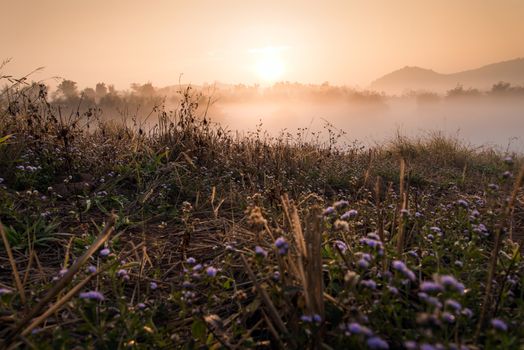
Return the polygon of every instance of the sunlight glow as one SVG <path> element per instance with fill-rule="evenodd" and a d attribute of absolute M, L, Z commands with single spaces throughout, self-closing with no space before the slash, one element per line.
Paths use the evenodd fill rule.
<path fill-rule="evenodd" d="M 250 53 L 256 55 L 255 67 L 255 71 L 259 78 L 264 81 L 272 83 L 281 78 L 285 70 L 285 66 L 282 58 L 280 54 L 286 47 L 265 47 L 267 48 L 251 49 Z"/>

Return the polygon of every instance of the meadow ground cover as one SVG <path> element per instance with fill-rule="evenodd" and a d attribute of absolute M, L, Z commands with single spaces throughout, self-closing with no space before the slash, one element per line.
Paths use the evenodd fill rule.
<path fill-rule="evenodd" d="M 522 157 L 487 149 L 474 149 L 437 133 L 418 140 L 402 138 L 369 149 L 339 145 L 340 133 L 328 127 L 328 142 L 306 138 L 304 132 L 271 137 L 262 131 L 242 137 L 194 114 L 198 106 L 189 89 L 184 90 L 179 108 L 169 113 L 160 106 L 154 109 L 159 122 L 147 132 L 139 125 L 102 120 L 94 113 L 67 112 L 47 100 L 45 86 L 16 84 L 2 93 L 0 121 L 0 211 L 2 243 L 0 250 L 0 347 L 45 349 L 196 348 L 455 349 L 518 349 L 524 346 L 524 267 L 520 247 L 523 232 Z"/>

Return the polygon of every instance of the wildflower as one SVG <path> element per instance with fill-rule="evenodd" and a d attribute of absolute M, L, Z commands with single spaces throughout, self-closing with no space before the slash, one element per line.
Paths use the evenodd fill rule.
<path fill-rule="evenodd" d="M 463 267 L 463 262 L 459 260 L 456 260 L 454 263 L 455 266 L 461 268 Z"/>
<path fill-rule="evenodd" d="M 500 331 L 505 332 L 508 330 L 508 326 L 507 325 L 503 320 L 495 318 L 491 320 L 491 324 L 494 329 Z"/>
<path fill-rule="evenodd" d="M 367 344 L 370 349 L 389 349 L 389 346 L 387 342 L 380 338 L 376 336 L 372 336 L 374 337 L 370 337 L 367 341 Z"/>
<path fill-rule="evenodd" d="M 196 259 L 192 257 L 190 257 L 186 259 L 186 261 L 187 263 L 192 265 L 196 263 Z"/>
<path fill-rule="evenodd" d="M 425 300 L 427 303 L 439 309 L 442 307 L 442 303 L 438 300 L 440 299 L 430 296 L 428 296 Z"/>
<path fill-rule="evenodd" d="M 129 276 L 127 270 L 123 269 L 119 269 L 121 270 L 118 270 L 116 275 L 118 275 L 116 276 L 125 280 L 129 280 L 130 277 Z"/>
<path fill-rule="evenodd" d="M 512 165 L 513 163 L 513 158 L 509 156 L 508 156 L 504 158 L 504 162 L 508 165 Z"/>
<path fill-rule="evenodd" d="M 369 232 L 367 235 L 367 237 L 374 240 L 381 241 L 381 240 L 377 233 L 375 232 Z"/>
<path fill-rule="evenodd" d="M 273 275 L 273 279 L 274 281 L 278 281 L 280 278 L 280 273 L 279 271 L 275 271 Z"/>
<path fill-rule="evenodd" d="M 366 245 L 371 248 L 376 248 L 381 249 L 382 247 L 382 243 L 381 241 L 368 238 L 362 238 L 361 240 L 360 238 L 360 243 Z"/>
<path fill-rule="evenodd" d="M 422 343 L 420 346 L 420 349 L 423 350 L 437 350 L 437 348 L 431 344 L 426 343 Z"/>
<path fill-rule="evenodd" d="M 110 254 L 110 250 L 107 248 L 105 248 L 101 250 L 99 254 L 100 256 L 105 257 L 109 255 Z"/>
<path fill-rule="evenodd" d="M 105 299 L 102 293 L 97 291 L 90 291 L 86 292 L 80 293 L 79 297 L 82 299 L 86 299 L 93 300 L 102 301 Z"/>
<path fill-rule="evenodd" d="M 346 244 L 342 241 L 341 240 L 337 240 L 333 242 L 335 247 L 339 249 L 342 253 L 344 253 L 346 252 L 348 248 Z"/>
<path fill-rule="evenodd" d="M 333 206 L 336 209 L 341 209 L 346 207 L 349 206 L 349 202 L 346 200 L 341 200 L 334 203 Z"/>
<path fill-rule="evenodd" d="M 371 280 L 364 280 L 360 282 L 361 285 L 365 287 L 373 290 L 376 289 L 377 286 L 375 281 Z"/>
<path fill-rule="evenodd" d="M 206 270 L 206 274 L 210 277 L 215 277 L 217 273 L 218 270 L 215 268 L 211 266 L 209 266 Z"/>
<path fill-rule="evenodd" d="M 422 218 L 424 215 L 423 214 L 419 212 L 415 212 L 415 217 L 418 218 Z"/>
<path fill-rule="evenodd" d="M 454 323 L 455 321 L 455 316 L 452 314 L 448 312 L 443 312 L 441 318 L 442 316 L 442 320 L 443 320 L 447 323 Z"/>
<path fill-rule="evenodd" d="M 457 301 L 453 299 L 449 299 L 445 301 L 445 305 L 450 307 L 452 309 L 456 311 L 460 311 L 462 307 L 460 303 Z"/>
<path fill-rule="evenodd" d="M 256 246 L 255 248 L 255 252 L 257 256 L 260 256 L 265 258 L 266 256 L 267 258 L 268 252 L 266 250 L 259 246 Z"/>
<path fill-rule="evenodd" d="M 278 237 L 275 242 L 275 246 L 277 247 L 279 254 L 283 255 L 286 254 L 289 248 L 289 244 L 288 243 L 285 239 L 284 237 Z"/>
<path fill-rule="evenodd" d="M 153 282 L 150 282 L 150 289 L 152 290 L 156 290 L 158 287 L 157 283 Z"/>
<path fill-rule="evenodd" d="M 146 305 L 143 303 L 138 303 L 137 305 L 138 309 L 142 310 L 146 308 Z"/>
<path fill-rule="evenodd" d="M 426 282 L 422 282 L 420 286 L 420 290 L 425 293 L 429 293 L 438 292 L 442 291 L 443 289 L 441 285 L 437 283 L 429 281 L 424 281 Z"/>
<path fill-rule="evenodd" d="M 455 290 L 461 294 L 463 294 L 465 289 L 464 285 L 456 280 L 454 276 L 448 275 L 442 275 L 444 276 L 440 276 L 440 282 L 443 286 L 448 287 Z"/>
<path fill-rule="evenodd" d="M 457 205 L 464 208 L 468 208 L 469 205 L 467 201 L 463 199 L 460 199 L 456 201 Z"/>
<path fill-rule="evenodd" d="M 312 316 L 308 315 L 302 315 L 301 318 L 302 321 L 307 323 L 311 323 L 313 320 Z"/>
<path fill-rule="evenodd" d="M 348 324 L 346 328 L 352 334 L 362 334 L 370 336 L 372 333 L 370 329 L 356 322 L 352 322 Z"/>
<path fill-rule="evenodd" d="M 410 340 L 403 342 L 404 347 L 409 350 L 414 350 L 418 347 L 416 342 L 411 340 Z"/>
<path fill-rule="evenodd" d="M 511 177 L 512 175 L 513 174 L 509 171 L 505 171 L 502 175 L 502 177 L 506 179 Z"/>
<path fill-rule="evenodd" d="M 1 185 L 4 181 L 4 179 L 0 177 L 0 183 Z"/>
<path fill-rule="evenodd" d="M 500 187 L 496 184 L 491 183 L 491 184 L 488 185 L 488 188 L 494 191 L 498 190 L 499 188 Z"/>
<path fill-rule="evenodd" d="M 329 207 L 327 208 L 323 211 L 323 215 L 326 216 L 333 215 L 331 214 L 335 213 L 335 208 L 333 207 Z"/>
<path fill-rule="evenodd" d="M 318 314 L 313 314 L 312 318 L 315 323 L 320 323 L 322 320 L 321 316 Z"/>
<path fill-rule="evenodd" d="M 196 264 L 198 265 L 194 265 L 192 269 L 194 271 L 199 271 L 203 268 L 202 264 Z"/>
<path fill-rule="evenodd" d="M 388 286 L 388 289 L 391 294 L 398 295 L 399 292 L 397 288 L 393 286 Z"/>
<path fill-rule="evenodd" d="M 228 245 L 225 246 L 226 251 L 233 251 L 234 249 L 234 247 L 233 246 L 228 244 Z"/>
<path fill-rule="evenodd" d="M 0 288 L 0 296 L 7 295 L 7 294 L 11 294 L 12 292 L 12 291 L 6 288 Z"/>
<path fill-rule="evenodd" d="M 369 263 L 368 261 L 364 259 L 360 259 L 357 263 L 357 264 L 359 267 L 364 269 L 369 267 Z"/>
<path fill-rule="evenodd" d="M 394 269 L 400 272 L 407 278 L 412 281 L 416 281 L 416 277 L 413 271 L 408 268 L 405 264 L 405 263 L 399 260 L 394 260 L 396 261 L 393 261 L 392 265 Z"/>
<path fill-rule="evenodd" d="M 468 318 L 471 318 L 473 316 L 473 312 L 472 310 L 468 308 L 464 308 L 461 313 Z"/>
<path fill-rule="evenodd" d="M 357 216 L 358 216 L 358 211 L 354 209 L 352 209 L 345 212 L 345 213 L 341 215 L 340 219 L 344 220 L 348 220 Z"/>

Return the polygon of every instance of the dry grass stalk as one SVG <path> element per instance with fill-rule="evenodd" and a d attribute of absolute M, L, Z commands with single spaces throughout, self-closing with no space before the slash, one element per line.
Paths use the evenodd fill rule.
<path fill-rule="evenodd" d="M 290 334 L 289 333 L 276 308 L 272 302 L 270 298 L 265 289 L 261 287 L 256 278 L 245 257 L 241 254 L 240 256 L 243 264 L 247 272 L 263 302 L 266 307 L 272 322 L 275 324 L 280 332 L 286 335 Z"/>
<path fill-rule="evenodd" d="M 400 179 L 399 177 L 400 185 L 400 202 L 397 208 L 397 216 L 399 221 L 398 225 L 397 242 L 397 254 L 401 255 L 404 249 L 405 233 L 404 216 L 401 211 L 407 208 L 407 194 L 405 188 L 405 182 L 406 162 L 404 158 L 401 158 L 400 167 Z"/>
<path fill-rule="evenodd" d="M 66 273 L 41 300 L 34 308 L 30 310 L 24 318 L 16 325 L 7 338 L 8 342 L 14 336 L 18 334 L 23 327 L 27 324 L 46 307 L 48 303 L 64 289 L 70 283 L 74 276 L 87 261 L 107 240 L 112 233 L 115 222 L 115 215 L 111 215 L 104 229 L 92 245 L 84 253 L 81 257 L 77 259 Z"/>
<path fill-rule="evenodd" d="M 475 341 L 477 340 L 484 325 L 485 321 L 489 316 L 491 308 L 493 281 L 496 275 L 496 270 L 499 252 L 500 252 L 502 235 L 504 227 L 508 227 L 511 220 L 512 212 L 513 214 L 516 199 L 524 178 L 524 165 L 520 171 L 515 181 L 513 190 L 507 205 L 504 210 L 503 215 L 500 221 L 500 225 L 496 231 L 495 244 L 491 255 L 487 279 L 486 282 L 486 289 L 477 327 L 475 335 Z"/>
<path fill-rule="evenodd" d="M 14 259 L 10 245 L 2 223 L 0 222 L 0 232 L 8 257 L 11 266 L 14 279 L 16 287 L 19 293 L 22 304 L 26 304 L 26 298 L 25 293 L 17 268 L 15 259 Z"/>

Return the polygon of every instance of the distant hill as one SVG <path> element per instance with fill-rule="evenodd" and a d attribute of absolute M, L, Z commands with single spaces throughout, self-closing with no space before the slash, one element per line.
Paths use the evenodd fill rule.
<path fill-rule="evenodd" d="M 492 85 L 498 82 L 503 81 L 508 82 L 514 85 L 524 85 L 524 57 L 511 60 L 487 65 L 479 68 L 451 74 L 442 74 L 429 69 L 417 67 L 405 67 L 390 73 L 372 82 L 371 89 L 381 91 L 388 93 L 401 93 L 406 91 L 421 90 L 428 90 L 436 92 L 444 92 L 455 87 L 460 84 L 467 88 L 477 88 L 483 90 L 491 89 Z"/>

